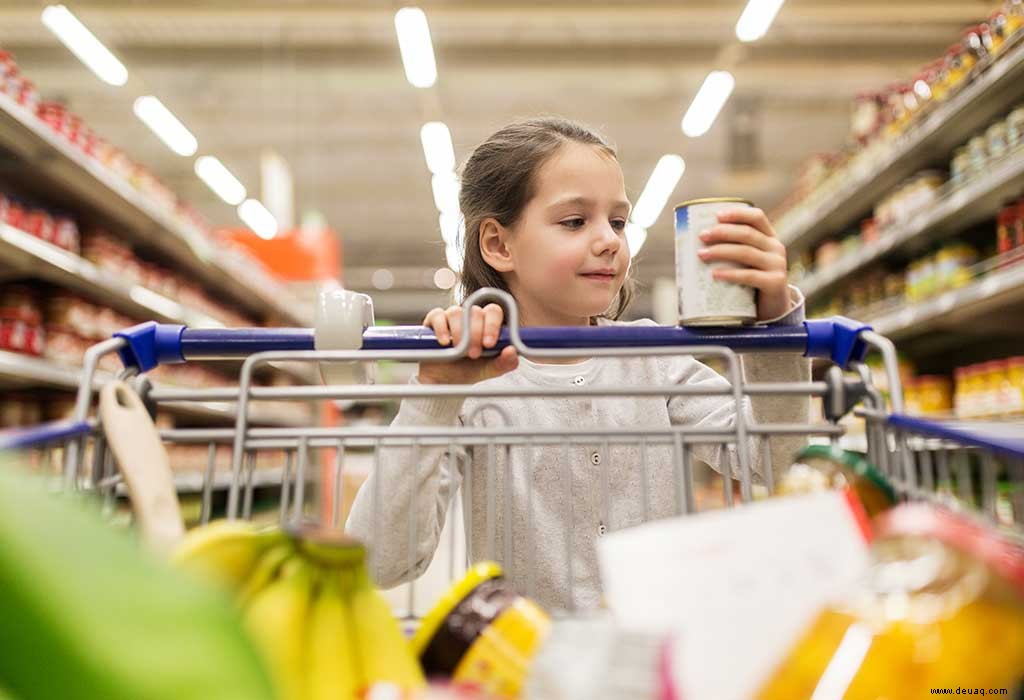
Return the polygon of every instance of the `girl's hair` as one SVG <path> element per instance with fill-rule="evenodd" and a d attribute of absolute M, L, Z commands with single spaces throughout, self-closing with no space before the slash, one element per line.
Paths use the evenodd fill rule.
<path fill-rule="evenodd" d="M 495 133 L 475 149 L 464 165 L 461 181 L 460 206 L 464 216 L 464 258 L 460 284 L 461 300 L 484 286 L 510 291 L 502 276 L 483 259 L 479 244 L 481 223 L 488 218 L 494 218 L 507 229 L 515 225 L 526 205 L 534 195 L 536 173 L 565 144 L 574 142 L 593 146 L 614 159 L 616 155 L 613 146 L 593 130 L 581 124 L 559 117 L 539 117 L 513 122 Z M 633 298 L 634 282 L 628 273 L 616 300 L 600 317 L 619 319 Z"/>

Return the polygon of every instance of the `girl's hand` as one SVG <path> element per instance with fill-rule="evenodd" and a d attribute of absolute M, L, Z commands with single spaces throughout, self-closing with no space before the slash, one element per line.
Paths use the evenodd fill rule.
<path fill-rule="evenodd" d="M 470 340 L 466 358 L 447 362 L 424 362 L 419 365 L 419 382 L 427 384 L 471 384 L 502 375 L 518 367 L 518 356 L 514 347 L 508 346 L 495 358 L 481 358 L 483 348 L 490 348 L 496 344 L 503 320 L 503 308 L 497 304 L 491 303 L 484 307 L 475 306 L 471 308 L 469 335 Z M 461 306 L 452 306 L 446 309 L 436 308 L 427 313 L 422 325 L 432 328 L 440 345 L 457 345 L 463 333 L 462 322 L 463 311 Z"/>
<path fill-rule="evenodd" d="M 744 207 L 718 213 L 719 224 L 701 233 L 699 238 L 708 246 L 697 251 L 703 262 L 724 261 L 740 264 L 743 269 L 721 268 L 713 270 L 712 275 L 716 279 L 737 283 L 757 289 L 757 308 L 758 320 L 771 320 L 782 316 L 790 311 L 791 303 L 788 288 L 788 270 L 786 248 L 778 239 L 770 221 L 760 208 Z"/>

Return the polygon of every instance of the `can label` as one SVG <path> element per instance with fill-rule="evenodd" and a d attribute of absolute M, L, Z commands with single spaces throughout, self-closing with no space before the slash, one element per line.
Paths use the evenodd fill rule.
<path fill-rule="evenodd" d="M 742 268 L 737 264 L 720 261 L 705 263 L 698 257 L 697 251 L 705 245 L 698 237 L 700 233 L 718 224 L 717 214 L 722 211 L 751 206 L 748 202 L 738 199 L 721 198 L 715 200 L 681 204 L 675 208 L 676 272 L 680 324 L 692 326 L 735 326 L 756 321 L 755 290 L 751 287 L 712 278 L 712 270 L 719 268 Z"/>

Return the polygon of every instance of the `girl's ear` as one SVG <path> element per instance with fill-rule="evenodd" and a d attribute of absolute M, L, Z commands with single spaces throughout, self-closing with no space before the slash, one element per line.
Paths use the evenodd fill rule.
<path fill-rule="evenodd" d="M 511 232 L 503 226 L 494 218 L 487 218 L 482 221 L 480 227 L 479 245 L 482 258 L 494 269 L 499 272 L 508 272 L 514 269 L 512 257 L 508 245 Z"/>

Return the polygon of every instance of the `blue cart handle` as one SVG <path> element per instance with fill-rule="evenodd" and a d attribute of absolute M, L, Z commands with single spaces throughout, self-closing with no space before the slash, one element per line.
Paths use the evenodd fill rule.
<path fill-rule="evenodd" d="M 0 431 L 0 450 L 15 449 L 24 449 L 36 447 L 43 447 L 65 440 L 89 434 L 93 426 L 87 421 L 60 420 L 41 424 L 33 427 L 12 429 Z"/>
<path fill-rule="evenodd" d="M 520 340 L 535 349 L 574 348 L 724 346 L 741 353 L 798 353 L 807 357 L 828 359 L 845 368 L 851 360 L 863 361 L 868 349 L 861 336 L 870 326 L 842 317 L 805 321 L 802 325 L 735 328 L 689 328 L 674 326 L 647 326 L 625 325 L 578 327 L 524 327 L 519 329 Z M 114 334 L 127 342 L 119 352 L 125 365 L 145 372 L 159 365 L 199 360 L 242 358 L 259 352 L 306 351 L 315 349 L 315 330 L 309 328 L 190 329 L 180 325 L 147 322 Z M 436 350 L 442 348 L 431 329 L 421 326 L 383 326 L 364 329 L 361 348 L 370 351 L 403 350 Z M 495 354 L 510 343 L 508 327 L 501 330 L 496 346 L 485 354 Z"/>

